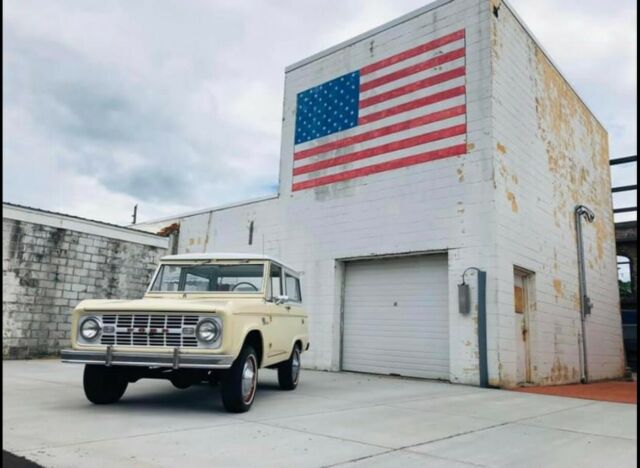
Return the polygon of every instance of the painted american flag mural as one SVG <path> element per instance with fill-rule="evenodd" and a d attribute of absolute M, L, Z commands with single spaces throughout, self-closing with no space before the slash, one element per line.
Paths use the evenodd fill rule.
<path fill-rule="evenodd" d="M 458 30 L 367 65 L 362 68 L 301 92 L 297 94 L 292 191 L 297 191 L 362 177 L 466 153 L 465 31 Z"/>

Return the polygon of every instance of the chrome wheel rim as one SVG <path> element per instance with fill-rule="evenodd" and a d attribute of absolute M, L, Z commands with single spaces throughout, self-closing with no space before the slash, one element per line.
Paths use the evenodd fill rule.
<path fill-rule="evenodd" d="M 299 351 L 296 347 L 293 352 L 292 361 L 292 371 L 293 383 L 297 383 L 299 377 L 300 371 L 300 353 Z"/>
<path fill-rule="evenodd" d="M 244 364 L 242 375 L 242 393 L 244 402 L 248 404 L 252 401 L 254 396 L 257 378 L 257 366 L 255 358 L 253 355 L 249 355 L 246 360 Z"/>

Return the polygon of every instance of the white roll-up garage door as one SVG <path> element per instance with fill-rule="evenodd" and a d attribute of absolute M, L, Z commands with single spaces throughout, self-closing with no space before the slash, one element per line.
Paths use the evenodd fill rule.
<path fill-rule="evenodd" d="M 343 313 L 342 366 L 344 370 L 449 380 L 449 339 L 447 255 L 425 255 L 350 262 L 346 263 Z"/>

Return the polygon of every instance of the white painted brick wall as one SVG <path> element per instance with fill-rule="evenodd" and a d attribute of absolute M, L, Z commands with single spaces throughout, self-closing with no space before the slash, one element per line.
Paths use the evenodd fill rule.
<path fill-rule="evenodd" d="M 421 15 L 367 39 L 289 72 L 286 76 L 280 186 L 280 197 L 255 204 L 201 214 L 180 219 L 179 252 L 226 251 L 248 251 L 272 254 L 291 264 L 302 273 L 303 296 L 310 315 L 311 350 L 305 357 L 306 366 L 316 368 L 337 370 L 339 366 L 341 264 L 335 259 L 412 251 L 449 251 L 449 271 L 451 359 L 451 377 L 453 381 L 477 383 L 476 318 L 460 316 L 457 307 L 457 287 L 462 271 L 472 265 L 493 271 L 497 257 L 491 239 L 494 220 L 492 180 L 493 166 L 490 133 L 490 69 L 489 12 L 487 2 L 474 0 L 458 0 Z M 354 70 L 366 64 L 461 28 L 465 28 L 466 36 L 468 154 L 319 188 L 291 193 L 291 172 L 296 95 L 300 91 Z M 254 220 L 254 243 L 248 246 L 248 226 Z M 373 58 L 369 50 L 371 39 L 375 44 Z M 489 291 L 490 301 L 495 295 Z"/>
<path fill-rule="evenodd" d="M 496 180 L 496 207 L 499 219 L 496 235 L 499 244 L 498 295 L 497 303 L 501 381 L 506 384 L 515 382 L 517 333 L 515 324 L 512 269 L 516 265 L 535 272 L 537 308 L 532 314 L 530 337 L 534 381 L 540 383 L 561 383 L 578 381 L 580 372 L 578 339 L 580 326 L 576 241 L 573 211 L 576 204 L 586 204 L 596 213 L 596 222 L 584 227 L 587 268 L 588 292 L 595 306 L 587 324 L 589 374 L 592 379 L 617 377 L 623 374 L 623 361 L 614 233 L 606 132 L 547 59 L 508 7 L 502 3 L 497 18 L 492 15 L 492 61 L 493 75 L 492 112 L 495 124 L 492 129 Z"/>
<path fill-rule="evenodd" d="M 563 164 L 587 166 L 592 157 L 589 148 L 607 137 L 587 113 L 593 134 L 586 136 L 578 119 L 572 119 L 572 135 L 541 127 L 535 100 L 547 95 L 536 60 L 535 45 L 504 6 L 496 20 L 489 0 L 454 0 L 292 70 L 286 74 L 280 170 L 280 196 L 271 200 L 168 220 L 165 224 L 180 222 L 179 252 L 228 251 L 267 253 L 285 260 L 302 273 L 303 297 L 310 316 L 311 351 L 304 356 L 306 367 L 337 370 L 340 362 L 340 289 L 342 280 L 341 259 L 384 254 L 447 250 L 449 263 L 450 371 L 452 382 L 478 383 L 477 312 L 468 317 L 458 314 L 457 287 L 463 270 L 472 265 L 488 272 L 487 306 L 489 377 L 492 384 L 509 386 L 515 382 L 516 342 L 513 290 L 513 265 L 535 271 L 537 304 L 533 326 L 534 379 L 539 382 L 562 382 L 564 364 L 572 381 L 577 357 L 576 331 L 579 324 L 575 293 L 577 289 L 575 242 L 571 215 L 573 196 L 597 210 L 599 243 L 594 244 L 594 229 L 587 227 L 590 293 L 596 306 L 589 325 L 589 340 L 595 343 L 589 356 L 594 377 L 618 376 L 622 357 L 608 166 L 601 161 L 597 168 L 591 168 L 583 187 L 574 183 L 574 192 L 565 191 L 567 170 L 550 172 L 545 138 L 560 144 L 572 144 L 575 150 Z M 444 34 L 464 27 L 466 32 L 468 154 L 318 188 L 291 193 L 291 180 L 296 93 L 424 41 L 426 36 Z M 248 245 L 249 224 L 254 221 L 253 245 Z M 519 209 L 514 213 L 507 192 L 511 192 Z M 554 290 L 554 278 L 562 282 L 561 295 Z M 475 278 L 471 277 L 472 295 L 476 297 Z M 504 154 L 497 149 L 498 142 L 507 149 Z M 150 231 L 163 227 L 152 222 Z"/>

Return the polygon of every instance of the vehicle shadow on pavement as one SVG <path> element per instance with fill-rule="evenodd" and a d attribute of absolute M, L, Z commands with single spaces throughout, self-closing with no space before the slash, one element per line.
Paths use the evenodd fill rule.
<path fill-rule="evenodd" d="M 220 385 L 213 386 L 208 384 L 202 384 L 194 385 L 186 389 L 177 389 L 167 382 L 167 388 L 159 388 L 145 392 L 132 392 L 130 387 L 120 401 L 108 407 L 114 409 L 125 410 L 130 414 L 137 411 L 142 412 L 150 411 L 159 412 L 182 412 L 186 411 L 201 412 L 217 412 L 226 413 L 221 400 Z M 258 384 L 256 398 L 256 402 L 269 395 L 283 393 L 277 383 L 266 382 Z"/>

